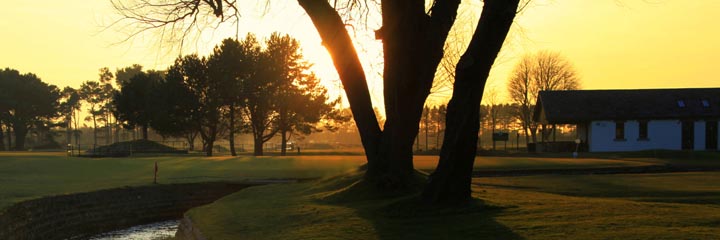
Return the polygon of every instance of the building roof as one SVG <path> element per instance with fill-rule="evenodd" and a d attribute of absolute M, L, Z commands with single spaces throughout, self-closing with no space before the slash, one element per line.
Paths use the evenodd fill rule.
<path fill-rule="evenodd" d="M 560 91 L 541 91 L 537 100 L 537 104 L 534 111 L 534 120 L 549 123 L 575 123 L 596 120 L 639 120 L 662 119 L 685 119 L 720 118 L 720 88 L 689 88 L 685 89 L 647 89 L 625 90 L 582 90 Z"/>

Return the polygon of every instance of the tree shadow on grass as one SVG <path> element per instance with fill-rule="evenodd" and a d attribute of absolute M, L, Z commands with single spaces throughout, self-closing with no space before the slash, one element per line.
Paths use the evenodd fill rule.
<path fill-rule="evenodd" d="M 372 224 L 379 239 L 524 239 L 507 227 L 496 221 L 495 217 L 504 211 L 507 207 L 488 205 L 483 200 L 475 199 L 463 205 L 444 206 L 432 205 L 423 202 L 417 195 L 398 198 L 380 203 L 369 203 L 340 204 L 357 210 L 359 216 Z"/>
<path fill-rule="evenodd" d="M 324 189 L 334 189 L 323 194 L 319 200 L 325 204 L 336 205 L 354 209 L 357 215 L 372 224 L 378 239 L 524 239 L 507 227 L 496 221 L 495 217 L 509 207 L 492 205 L 480 199 L 473 199 L 463 204 L 445 205 L 428 204 L 419 197 L 425 180 L 423 176 L 418 175 L 414 185 L 401 191 L 379 191 L 373 182 L 369 182 L 362 178 L 362 172 L 356 172 L 346 175 L 341 179 L 333 179 L 317 185 Z"/>
<path fill-rule="evenodd" d="M 372 222 L 380 239 L 524 239 L 507 227 L 495 220 L 495 216 L 501 213 L 506 207 L 489 205 L 479 199 L 474 199 L 465 204 L 448 206 L 439 205 L 430 205 L 421 200 L 418 195 L 399 199 L 391 203 L 360 215 Z"/>

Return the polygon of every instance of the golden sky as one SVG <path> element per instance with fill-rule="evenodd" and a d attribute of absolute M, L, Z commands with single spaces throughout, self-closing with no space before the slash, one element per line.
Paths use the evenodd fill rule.
<path fill-rule="evenodd" d="M 570 60 L 581 77 L 583 89 L 710 87 L 720 87 L 720 78 L 717 74 L 720 50 L 720 0 L 536 0 L 517 17 L 511 34 L 491 74 L 487 89 L 496 89 L 501 99 L 505 97 L 505 82 L 511 69 L 522 55 L 543 50 L 557 51 Z M 35 1 L 9 0 L 0 9 L 0 68 L 8 67 L 37 74 L 45 81 L 60 87 L 68 86 L 77 87 L 85 80 L 97 80 L 98 68 L 108 67 L 112 70 L 138 63 L 149 69 L 165 69 L 178 54 L 158 44 L 157 35 L 144 34 L 130 42 L 115 44 L 125 36 L 116 28 L 102 29 L 116 19 L 108 0 L 74 1 L 39 0 Z M 314 69 L 331 90 L 337 89 L 338 80 L 329 57 L 309 19 L 295 2 L 291 4 L 274 4 L 266 13 L 256 11 L 265 5 L 245 6 L 240 27 L 241 38 L 247 32 L 255 32 L 261 39 L 275 31 L 287 33 L 300 40 L 306 57 L 315 64 Z M 371 24 L 367 30 L 359 27 L 354 30 L 376 103 L 381 102 L 380 67 L 378 60 L 381 43 L 372 39 L 372 30 L 378 26 Z M 183 48 L 183 53 L 198 51 L 204 55 L 223 38 L 235 36 L 234 25 L 229 28 L 206 32 L 200 39 Z"/>

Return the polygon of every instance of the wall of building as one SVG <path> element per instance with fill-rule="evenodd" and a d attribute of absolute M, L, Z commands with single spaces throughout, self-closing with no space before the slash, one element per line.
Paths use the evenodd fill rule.
<path fill-rule="evenodd" d="M 625 140 L 615 140 L 615 121 L 594 121 L 590 123 L 589 139 L 589 151 L 594 152 L 633 151 L 657 149 L 681 150 L 681 125 L 680 121 L 674 120 L 657 120 L 648 122 L 648 139 L 638 139 L 639 133 L 639 121 L 625 121 Z M 704 138 L 704 125 L 703 127 L 703 140 Z M 696 124 L 696 132 L 697 130 L 697 122 Z"/>
<path fill-rule="evenodd" d="M 705 121 L 696 121 L 694 124 L 694 150 L 705 150 L 705 133 L 706 125 Z"/>

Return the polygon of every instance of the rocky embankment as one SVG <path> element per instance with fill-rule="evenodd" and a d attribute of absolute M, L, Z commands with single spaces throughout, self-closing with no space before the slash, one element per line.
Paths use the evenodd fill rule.
<path fill-rule="evenodd" d="M 243 183 L 217 183 L 200 183 L 157 185 L 137 187 L 128 187 L 84 193 L 46 197 L 18 203 L 5 209 L 0 212 L 0 239 L 14 240 L 19 239 L 66 239 L 81 238 L 108 231 L 154 222 L 182 218 L 184 213 L 191 208 L 207 204 L 229 194 L 252 185 Z"/>

